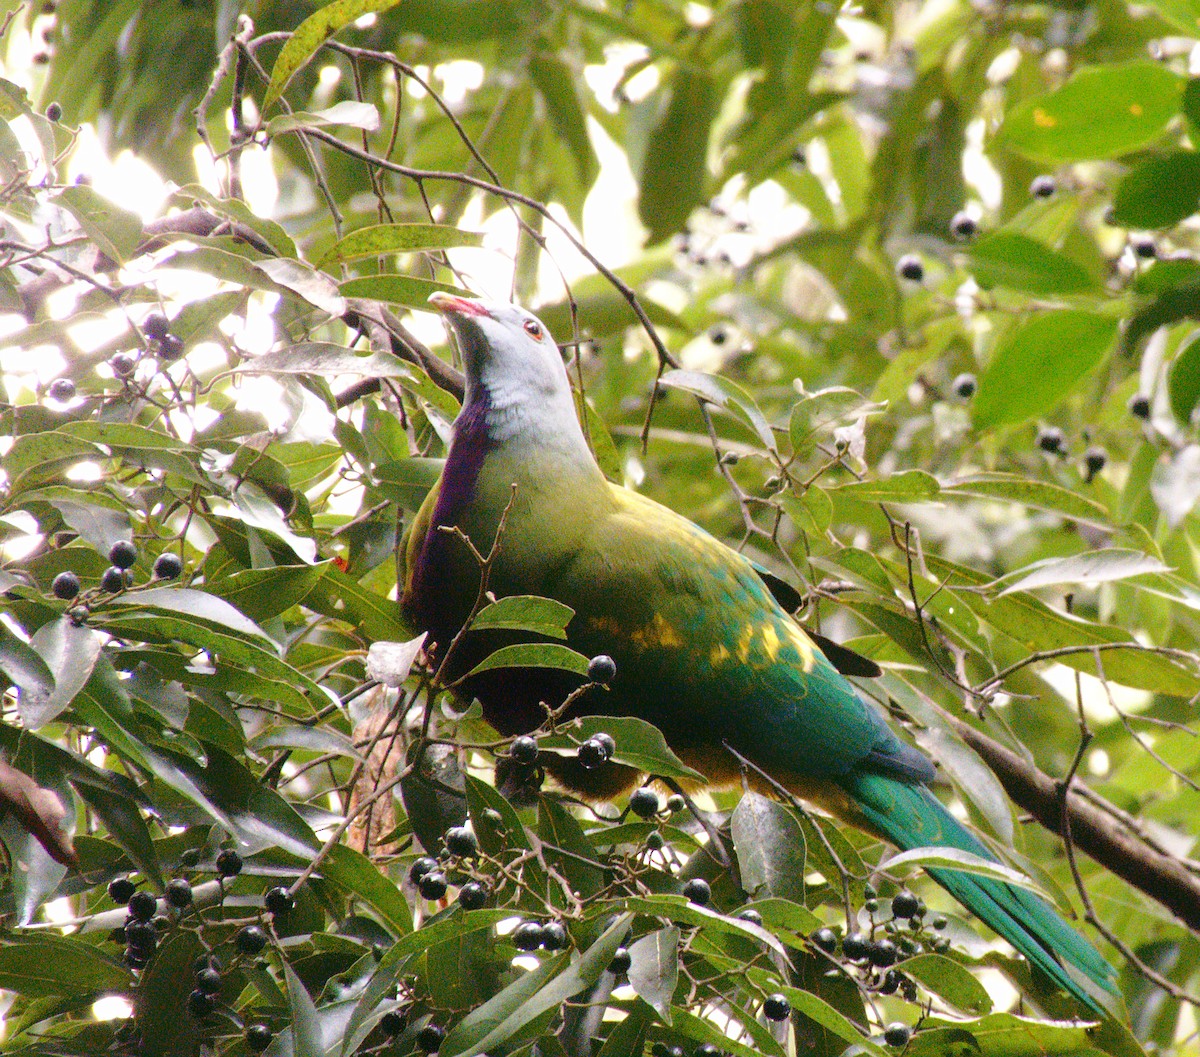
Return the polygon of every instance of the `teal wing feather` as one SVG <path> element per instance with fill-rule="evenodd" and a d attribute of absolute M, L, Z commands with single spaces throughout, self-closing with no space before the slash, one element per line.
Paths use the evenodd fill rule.
<path fill-rule="evenodd" d="M 837 777 L 866 762 L 880 770 L 911 778 L 931 778 L 934 771 L 922 755 L 906 745 L 838 673 L 796 622 L 780 607 L 750 562 L 686 519 L 625 489 L 615 488 L 615 506 L 546 586 L 546 592 L 577 609 L 568 633 L 577 650 L 612 654 L 619 670 L 604 708 L 614 707 L 654 722 L 676 744 L 727 742 L 764 769 L 815 778 Z"/>

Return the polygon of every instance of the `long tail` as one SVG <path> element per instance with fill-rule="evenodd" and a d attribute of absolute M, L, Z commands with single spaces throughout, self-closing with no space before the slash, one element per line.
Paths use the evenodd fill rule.
<path fill-rule="evenodd" d="M 1103 1018 L 1115 1014 L 1121 1002 L 1114 968 L 1043 899 L 1028 890 L 988 878 L 945 868 L 930 869 L 929 874 L 958 900 L 1059 985 Z M 924 785 L 906 783 L 884 775 L 860 772 L 847 779 L 846 787 L 874 828 L 902 850 L 928 846 L 950 847 L 996 861 L 984 845 L 962 826 Z"/>

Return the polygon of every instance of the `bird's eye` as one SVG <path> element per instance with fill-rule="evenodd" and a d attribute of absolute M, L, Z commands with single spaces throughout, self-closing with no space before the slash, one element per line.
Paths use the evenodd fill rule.
<path fill-rule="evenodd" d="M 535 320 L 526 320 L 523 325 L 526 333 L 536 340 L 541 340 L 543 335 L 543 329 L 539 323 Z"/>

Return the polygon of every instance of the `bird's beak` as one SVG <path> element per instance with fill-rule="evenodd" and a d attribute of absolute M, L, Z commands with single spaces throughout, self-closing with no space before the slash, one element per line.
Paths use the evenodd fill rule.
<path fill-rule="evenodd" d="M 429 296 L 428 300 L 437 310 L 446 315 L 477 316 L 486 316 L 488 313 L 482 302 L 462 297 L 442 291 L 436 291 Z"/>

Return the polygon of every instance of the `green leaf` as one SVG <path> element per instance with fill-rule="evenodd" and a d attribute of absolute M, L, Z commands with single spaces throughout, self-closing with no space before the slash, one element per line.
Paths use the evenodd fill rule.
<path fill-rule="evenodd" d="M 668 1026 L 672 1023 L 671 1001 L 677 985 L 678 973 L 680 930 L 673 925 L 655 931 L 629 944 L 628 949 L 631 959 L 631 966 L 627 973 L 629 983 L 639 997 L 651 1007 Z"/>
<path fill-rule="evenodd" d="M 556 1008 L 599 980 L 628 931 L 633 915 L 625 914 L 618 916 L 600 936 L 568 967 L 563 966 L 569 955 L 565 954 L 549 960 L 474 1010 L 448 1034 L 439 1051 L 446 1057 L 464 1057 L 484 1052 L 490 1047 L 499 1046 L 518 1035 L 521 1029 L 546 1012 Z M 536 990 L 528 979 L 529 975 L 535 977 Z M 552 966 L 554 971 L 542 972 Z"/>
<path fill-rule="evenodd" d="M 1147 6 L 1151 8 L 1161 17 L 1189 36 L 1195 36 L 1200 28 L 1200 4 L 1195 0 L 1147 0 Z"/>
<path fill-rule="evenodd" d="M 80 942 L 77 938 L 42 932 L 34 936 L 8 934 L 4 945 L 0 947 L 0 987 L 28 997 L 39 997 L 53 995 L 91 995 L 111 991 L 122 992 L 131 984 L 131 975 L 127 969 L 89 944 Z"/>
<path fill-rule="evenodd" d="M 951 959 L 939 954 L 923 954 L 898 963 L 896 968 L 920 983 L 926 988 L 963 1012 L 976 1015 L 990 1013 L 992 1008 L 992 1001 L 987 991 L 971 972 Z"/>
<path fill-rule="evenodd" d="M 660 386 L 687 392 L 732 414 L 751 428 L 768 451 L 776 450 L 774 434 L 768 422 L 751 395 L 735 383 L 716 376 L 688 370 L 673 370 L 663 375 L 659 381 Z"/>
<path fill-rule="evenodd" d="M 86 233 L 113 262 L 123 264 L 133 257 L 142 239 L 142 224 L 137 215 L 122 208 L 102 196 L 89 185 L 73 185 L 61 190 L 53 201 L 72 214 Z"/>
<path fill-rule="evenodd" d="M 742 887 L 754 898 L 769 896 L 784 898 L 801 905 L 805 902 L 806 844 L 805 835 L 792 814 L 782 805 L 753 792 L 747 792 L 741 798 L 731 817 L 731 831 L 741 876 Z"/>
<path fill-rule="evenodd" d="M 1200 206 L 1200 153 L 1193 151 L 1177 151 L 1147 158 L 1129 171 L 1119 185 L 1113 199 L 1113 222 L 1121 226 L 1148 229 L 1169 227 L 1196 213 Z"/>
<path fill-rule="evenodd" d="M 404 223 L 367 226 L 356 230 L 342 238 L 321 256 L 317 263 L 317 267 L 326 268 L 331 264 L 365 258 L 466 246 L 482 246 L 482 235 L 476 232 L 464 231 L 450 225 L 434 224 Z"/>
<path fill-rule="evenodd" d="M 177 929 L 164 938 L 142 975 L 138 988 L 138 1011 L 143 1020 L 141 1026 L 142 1045 L 149 1057 L 171 1057 L 176 1054 L 193 1053 L 199 1049 L 200 1022 L 196 1018 L 180 1014 L 194 985 L 194 962 L 204 951 L 197 932 L 186 929 Z"/>
<path fill-rule="evenodd" d="M 85 502 L 63 498 L 53 498 L 48 501 L 59 513 L 67 525 L 78 533 L 81 538 L 101 554 L 107 555 L 113 544 L 120 540 L 130 540 L 132 536 L 128 511 L 93 502 Z"/>
<path fill-rule="evenodd" d="M 852 1022 L 830 1004 L 812 993 L 791 987 L 784 986 L 779 988 L 788 1000 L 794 1011 L 811 1020 L 840 1039 L 876 1057 L 887 1057 L 888 1052 L 870 1039 Z"/>
<path fill-rule="evenodd" d="M 278 349 L 245 360 L 236 368 L 243 373 L 336 375 L 347 374 L 371 377 L 389 377 L 406 378 L 412 376 L 413 368 L 393 356 L 381 353 L 361 354 L 357 351 L 330 342 L 307 342 Z"/>
<path fill-rule="evenodd" d="M 275 647 L 272 639 L 256 624 L 223 598 L 197 589 L 177 587 L 157 587 L 128 592 L 113 598 L 110 604 L 118 608 L 128 606 L 179 614 L 224 628 L 238 635 L 253 636 Z"/>
<path fill-rule="evenodd" d="M 979 285 L 987 290 L 998 286 L 1029 293 L 1042 295 L 1079 293 L 1093 288 L 1096 284 L 1081 265 L 1032 238 L 1015 232 L 997 231 L 979 239 L 969 250 L 970 267 Z"/>
<path fill-rule="evenodd" d="M 1067 557 L 1041 560 L 1005 576 L 994 582 L 992 586 L 1004 586 L 998 595 L 1003 596 L 1014 592 L 1034 590 L 1045 586 L 1068 583 L 1088 586 L 1147 574 L 1169 572 L 1168 568 L 1157 558 L 1138 551 L 1116 548 L 1102 548 Z"/>
<path fill-rule="evenodd" d="M 53 678 L 53 684 L 48 695 L 42 682 L 22 687 L 18 699 L 18 709 L 26 729 L 36 730 L 53 720 L 70 704 L 89 679 L 102 650 L 103 640 L 93 631 L 64 616 L 41 626 L 31 639 L 29 644 L 41 657 Z"/>
<path fill-rule="evenodd" d="M 320 1018 L 315 1005 L 306 988 L 285 958 L 282 962 L 291 1016 L 291 1057 L 325 1057 L 325 1047 L 323 1043 Z"/>
<path fill-rule="evenodd" d="M 1046 1057 L 1050 1054 L 1061 1057 L 1076 1053 L 1093 1055 L 1097 1052 L 1091 1041 L 1092 1031 L 1088 1026 L 1032 1019 L 1008 1013 L 995 1013 L 972 1020 L 948 1020 L 934 1016 L 924 1019 L 921 1031 L 914 1035 L 904 1052 L 906 1057 L 945 1057 L 949 1053 L 986 1057 Z"/>
<path fill-rule="evenodd" d="M 679 64 L 666 87 L 667 106 L 650 136 L 641 168 L 638 217 L 649 230 L 649 243 L 657 243 L 683 228 L 694 209 L 707 197 L 707 158 L 710 132 L 720 104 L 720 92 L 710 70 L 689 64 Z"/>
<path fill-rule="evenodd" d="M 576 174 L 583 187 L 590 187 L 599 172 L 599 164 L 589 138 L 587 128 L 587 117 L 576 88 L 580 75 L 557 56 L 543 52 L 538 52 L 529 57 L 529 74 L 543 100 L 551 125 L 558 136 L 566 143 L 576 168 Z"/>
<path fill-rule="evenodd" d="M 264 621 L 280 614 L 304 600 L 324 575 L 327 563 L 315 565 L 278 565 L 263 569 L 245 569 L 209 581 L 206 585 L 207 596 L 228 603 L 234 611 L 256 621 Z M 136 600 L 144 597 L 144 592 L 126 596 Z"/>
<path fill-rule="evenodd" d="M 380 123 L 379 111 L 373 104 L 351 100 L 343 100 L 330 107 L 314 112 L 298 111 L 273 118 L 266 124 L 265 133 L 269 138 L 300 130 L 315 128 L 344 127 L 356 128 L 370 132 L 378 130 Z"/>
<path fill-rule="evenodd" d="M 529 595 L 504 597 L 482 609 L 471 623 L 471 630 L 496 629 L 525 630 L 560 639 L 566 639 L 565 629 L 574 615 L 574 610 L 564 604 L 551 599 Z"/>
<path fill-rule="evenodd" d="M 506 646 L 494 652 L 472 669 L 461 681 L 488 670 L 511 668 L 550 668 L 568 671 L 585 677 L 588 671 L 589 659 L 568 647 L 555 644 L 533 643 Z"/>
<path fill-rule="evenodd" d="M 1034 160 L 1056 163 L 1115 157 L 1145 147 L 1158 138 L 1172 119 L 1179 114 L 1185 81 L 1166 66 L 1146 59 L 1131 62 L 1083 67 L 1061 87 L 1051 92 L 1022 102 L 1006 116 L 998 138 L 1003 145 Z"/>
<path fill-rule="evenodd" d="M 27 698 L 33 702 L 49 702 L 53 698 L 55 687 L 54 674 L 38 652 L 14 633 L 5 622 L 0 621 L 0 670 L 20 692 L 18 704 Z"/>
<path fill-rule="evenodd" d="M 1048 898 L 1042 890 L 1024 874 L 1001 864 L 964 851 L 947 847 L 938 846 L 914 848 L 890 857 L 879 867 L 891 870 L 904 865 L 918 865 L 925 869 L 936 868 L 949 868 L 1029 889 Z"/>
<path fill-rule="evenodd" d="M 1197 404 L 1200 403 L 1200 336 L 1193 336 L 1183 346 L 1176 355 L 1170 366 L 1167 381 L 1168 393 L 1172 411 L 1180 425 L 1186 427 L 1190 426 Z"/>
<path fill-rule="evenodd" d="M 842 496 L 861 501 L 882 502 L 916 502 L 934 498 L 940 494 L 940 484 L 934 476 L 923 470 L 908 470 L 893 474 L 889 477 L 850 483 L 831 490 L 834 496 Z"/>
<path fill-rule="evenodd" d="M 402 274 L 379 274 L 351 279 L 339 284 L 339 291 L 344 297 L 363 298 L 402 305 L 409 308 L 429 311 L 428 299 L 431 294 L 438 291 L 450 293 L 458 296 L 473 297 L 470 292 L 450 283 Z"/>
<path fill-rule="evenodd" d="M 309 16 L 291 33 L 276 59 L 261 108 L 264 112 L 278 100 L 293 75 L 308 62 L 319 48 L 342 28 L 366 14 L 384 11 L 396 5 L 400 0 L 333 0 Z"/>
<path fill-rule="evenodd" d="M 1049 411 L 1064 399 L 1101 361 L 1112 345 L 1118 321 L 1094 313 L 1077 310 L 1059 310 L 1036 315 L 1003 335 L 981 380 L 971 410 L 977 426 L 984 429 L 1016 424 Z"/>
<path fill-rule="evenodd" d="M 943 485 L 941 495 L 1003 500 L 1060 514 L 1069 518 L 1106 528 L 1111 522 L 1111 514 L 1097 502 L 1053 483 L 1031 479 L 1018 474 L 986 473 L 963 478 Z"/>
<path fill-rule="evenodd" d="M 565 750 L 573 754 L 578 744 L 600 733 L 608 733 L 617 745 L 612 756 L 612 762 L 631 767 L 643 773 L 703 782 L 703 776 L 683 763 L 669 748 L 660 731 L 648 722 L 632 717 L 620 717 L 593 715 L 578 718 L 557 727 L 557 733 L 539 738 L 539 748 L 545 751 Z"/>

